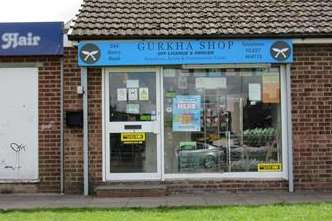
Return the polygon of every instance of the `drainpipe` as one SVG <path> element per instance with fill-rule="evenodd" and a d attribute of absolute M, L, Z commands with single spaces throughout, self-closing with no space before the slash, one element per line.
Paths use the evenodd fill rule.
<path fill-rule="evenodd" d="M 62 56 L 60 59 L 60 79 L 61 83 L 60 99 L 61 99 L 60 104 L 60 120 L 61 118 L 60 125 L 60 194 L 64 194 L 64 59 Z"/>
<path fill-rule="evenodd" d="M 287 64 L 285 69 L 287 84 L 286 82 L 287 104 L 287 109 L 288 129 L 287 133 L 288 149 L 288 184 L 289 192 L 294 192 L 294 183 L 293 164 L 293 143 L 292 136 L 293 138 L 292 131 L 292 111 L 291 92 L 291 68 L 290 64 Z"/>
<path fill-rule="evenodd" d="M 84 186 L 84 195 L 87 196 L 89 195 L 89 170 L 88 172 L 89 166 L 89 152 L 88 143 L 88 81 L 87 68 L 81 68 L 81 84 L 83 91 L 83 160 Z"/>

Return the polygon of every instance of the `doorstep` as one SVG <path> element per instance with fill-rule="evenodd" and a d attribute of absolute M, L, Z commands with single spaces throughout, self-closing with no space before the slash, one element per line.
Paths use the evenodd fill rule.
<path fill-rule="evenodd" d="M 160 183 L 149 183 L 143 182 L 145 183 L 108 183 L 100 185 L 95 188 L 95 192 L 97 197 L 161 197 L 166 196 L 168 195 L 167 186 Z"/>

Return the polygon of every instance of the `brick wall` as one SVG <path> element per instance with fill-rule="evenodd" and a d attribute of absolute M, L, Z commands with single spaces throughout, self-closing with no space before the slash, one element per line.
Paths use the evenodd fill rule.
<path fill-rule="evenodd" d="M 51 56 L 49 57 L 0 57 L 0 63 L 41 63 L 42 65 L 39 69 L 39 171 L 40 183 L 36 184 L 14 185 L 4 185 L 0 186 L 10 191 L 25 192 L 60 192 L 60 58 L 55 56 Z"/>
<path fill-rule="evenodd" d="M 332 190 L 332 45 L 322 45 L 320 46 L 304 45 L 295 47 L 295 62 L 292 67 L 291 81 L 292 93 L 292 105 L 294 152 L 294 163 L 295 189 L 318 190 Z"/>
<path fill-rule="evenodd" d="M 102 179 L 102 106 L 102 78 L 101 69 L 88 69 L 88 89 L 89 111 L 89 176 L 92 190 L 95 184 L 101 183 Z M 70 128 L 65 125 L 65 162 L 64 166 L 65 174 L 65 193 L 81 193 L 83 190 L 83 134 L 82 128 Z M 64 107 L 65 112 L 70 111 L 78 111 L 82 110 L 82 96 L 77 94 L 77 88 L 80 84 L 80 70 L 77 66 L 77 50 L 74 48 L 66 48 L 65 53 L 65 61 L 64 66 L 65 70 Z"/>
<path fill-rule="evenodd" d="M 81 128 L 70 128 L 64 125 L 64 175 L 64 191 L 71 193 L 78 193 L 82 192 L 83 188 L 82 184 L 83 182 L 83 134 Z M 77 52 L 75 48 L 65 48 L 64 65 L 64 112 L 73 111 L 82 111 L 82 97 L 77 94 L 77 86 L 79 86 L 81 81 L 80 74 L 80 69 L 77 65 Z"/>
<path fill-rule="evenodd" d="M 89 153 L 90 157 L 89 158 L 89 162 L 90 166 L 89 167 L 90 181 L 93 185 L 90 186 L 92 191 L 96 185 L 102 182 L 102 121 L 102 76 L 101 69 L 89 69 L 88 72 L 89 75 L 88 80 L 89 84 L 88 89 L 88 98 L 91 103 L 89 106 Z"/>
<path fill-rule="evenodd" d="M 228 179 L 226 180 L 219 180 L 212 181 L 214 180 L 202 181 L 167 181 L 163 183 L 168 186 L 168 192 L 193 192 L 198 190 L 203 191 L 209 192 L 218 191 L 228 191 L 232 192 L 241 191 L 279 191 L 288 189 L 288 185 L 287 181 L 273 180 L 253 180 L 249 179 L 244 181 L 243 179 L 235 180 Z"/>
<path fill-rule="evenodd" d="M 332 189 L 332 81 L 332 46 L 314 46 L 307 45 L 303 46 L 295 46 L 295 62 L 292 66 L 292 88 L 294 148 L 295 184 L 296 190 L 304 189 L 309 190 Z M 39 116 L 40 120 L 39 127 L 40 178 L 41 182 L 34 186 L 29 185 L 29 189 L 41 192 L 59 192 L 60 180 L 60 65 L 58 57 L 20 57 L 16 58 L 1 58 L 0 62 L 39 62 L 44 65 L 39 70 L 39 84 L 40 88 L 39 95 Z M 102 117 L 101 113 L 102 85 L 101 69 L 89 69 L 88 87 L 89 107 L 89 124 L 90 168 L 89 168 L 91 188 L 102 182 Z M 83 189 L 83 136 L 81 128 L 69 128 L 65 126 L 65 192 L 70 193 L 81 193 Z M 181 191 L 198 189 L 205 190 L 215 189 L 222 190 L 287 190 L 287 181 L 230 181 L 221 181 L 192 182 L 186 181 L 166 182 L 172 191 Z M 82 110 L 82 97 L 75 91 L 80 82 L 80 70 L 77 66 L 76 49 L 66 47 L 64 64 L 65 82 L 65 96 L 64 105 L 65 111 L 77 111 Z"/>

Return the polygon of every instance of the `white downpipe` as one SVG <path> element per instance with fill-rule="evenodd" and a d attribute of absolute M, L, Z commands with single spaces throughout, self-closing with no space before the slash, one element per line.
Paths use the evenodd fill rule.
<path fill-rule="evenodd" d="M 60 120 L 61 118 L 60 125 L 60 193 L 63 194 L 64 194 L 64 59 L 63 56 L 60 60 L 61 71 L 60 72 L 60 79 L 61 83 L 60 90 L 60 100 L 61 98 L 60 105 Z"/>
<path fill-rule="evenodd" d="M 288 64 L 285 69 L 286 77 L 286 83 L 287 91 L 286 89 L 287 97 L 287 117 L 288 121 L 287 130 L 287 137 L 288 149 L 287 147 L 288 153 L 288 176 L 289 192 L 294 192 L 294 183 L 293 164 L 293 151 L 292 124 L 292 111 L 291 92 L 291 71 L 290 64 Z"/>

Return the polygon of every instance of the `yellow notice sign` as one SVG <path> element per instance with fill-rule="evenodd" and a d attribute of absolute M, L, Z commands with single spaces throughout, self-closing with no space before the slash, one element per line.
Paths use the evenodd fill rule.
<path fill-rule="evenodd" d="M 258 164 L 258 171 L 261 172 L 280 172 L 282 170 L 282 166 L 281 163 L 262 163 Z"/>
<path fill-rule="evenodd" d="M 145 143 L 146 137 L 145 133 L 122 133 L 121 136 L 121 141 L 126 144 L 142 144 L 144 141 Z"/>

